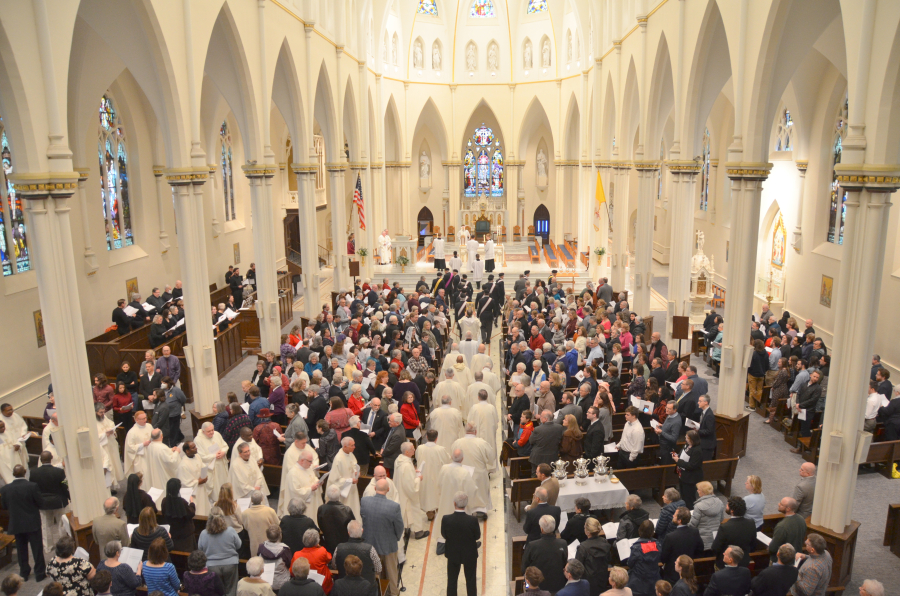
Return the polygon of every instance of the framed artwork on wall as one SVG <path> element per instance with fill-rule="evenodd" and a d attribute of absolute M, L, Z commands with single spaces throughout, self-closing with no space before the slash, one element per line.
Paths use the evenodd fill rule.
<path fill-rule="evenodd" d="M 135 277 L 126 280 L 126 301 L 130 302 L 132 298 L 132 294 L 139 293 L 138 279 Z"/>
<path fill-rule="evenodd" d="M 41 310 L 36 310 L 33 314 L 35 326 L 37 342 L 37 347 L 40 348 L 44 347 L 46 344 L 46 338 L 43 325 L 43 321 L 42 314 Z"/>
<path fill-rule="evenodd" d="M 822 278 L 820 293 L 820 304 L 831 309 L 833 288 L 833 278 L 823 275 Z"/>
<path fill-rule="evenodd" d="M 240 244 L 238 243 L 234 243 L 233 245 L 234 261 L 234 265 L 238 265 L 240 262 Z"/>

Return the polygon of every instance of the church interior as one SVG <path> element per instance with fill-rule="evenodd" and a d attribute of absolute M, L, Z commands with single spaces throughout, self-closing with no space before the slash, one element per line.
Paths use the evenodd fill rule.
<path fill-rule="evenodd" d="M 421 276 L 434 279 L 435 239 L 473 275 L 465 240 L 492 241 L 497 273 L 506 272 L 507 292 L 521 273 L 544 279 L 552 274 L 578 290 L 603 278 L 641 315 L 708 380 L 712 407 L 727 429 L 734 494 L 743 495 L 747 475 L 772 475 L 767 514 L 791 491 L 803 459 L 819 462 L 819 491 L 811 520 L 841 552 L 828 593 L 851 594 L 868 577 L 896 587 L 900 581 L 900 503 L 896 468 L 900 445 L 877 464 L 865 463 L 873 435 L 862 431 L 873 354 L 885 370 L 900 376 L 900 317 L 891 314 L 900 297 L 900 214 L 890 207 L 900 183 L 900 3 L 887 0 L 457 0 L 34 0 L 0 4 L 0 254 L 0 330 L 13 351 L 0 360 L 0 401 L 26 417 L 42 417 L 51 383 L 68 451 L 72 515 L 84 521 L 98 516 L 109 493 L 98 462 L 102 447 L 83 428 L 94 420 L 93 378 L 118 367 L 126 352 L 140 366 L 144 345 L 118 345 L 109 315 L 119 299 L 145 301 L 157 288 L 184 287 L 185 338 L 177 344 L 188 408 L 185 432 L 255 370 L 257 354 L 278 349 L 281 337 L 358 282 L 398 281 L 409 291 Z M 828 349 L 830 401 L 815 448 L 794 456 L 798 436 L 745 410 L 750 324 L 765 307 L 808 326 Z M 485 546 L 478 568 L 478 594 L 520 594 L 521 530 L 512 469 L 503 461 L 490 477 L 494 508 L 483 527 Z M 209 308 L 232 294 L 225 277 L 231 266 L 245 273 L 255 265 L 256 312 L 242 313 L 242 331 L 210 330 Z M 445 595 L 446 567 L 430 542 L 412 541 L 403 578 L 407 593 Z M 725 318 L 716 367 L 700 336 L 711 309 Z M 501 327 L 488 344 L 496 371 L 505 366 Z M 17 569 L 9 542 L 2 576 Z M 644 500 L 655 517 L 660 510 L 647 489 Z M 41 587 L 28 581 L 22 595 L 36 595 Z"/>

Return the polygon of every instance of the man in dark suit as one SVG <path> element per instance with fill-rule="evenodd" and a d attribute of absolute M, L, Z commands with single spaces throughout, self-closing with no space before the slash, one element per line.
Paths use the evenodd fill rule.
<path fill-rule="evenodd" d="M 527 542 L 523 555 L 521 567 L 524 569 L 530 566 L 535 566 L 541 571 L 545 578 L 540 587 L 545 590 L 555 594 L 567 584 L 564 572 L 567 559 L 567 546 L 565 540 L 555 537 L 555 530 L 558 524 L 551 516 L 545 515 L 539 519 L 540 539 Z"/>
<path fill-rule="evenodd" d="M 476 571 L 479 542 L 481 536 L 478 520 L 473 516 L 466 513 L 466 508 L 468 504 L 468 495 L 464 492 L 457 492 L 454 497 L 454 513 L 442 517 L 441 524 L 441 533 L 445 540 L 447 561 L 447 596 L 457 596 L 457 589 L 459 570 L 463 566 L 466 583 L 467 596 L 477 596 Z"/>
<path fill-rule="evenodd" d="M 360 476 L 368 476 L 370 456 L 375 455 L 377 450 L 374 445 L 369 435 L 360 429 L 361 423 L 358 417 L 351 417 L 351 428 L 344 433 L 342 437 L 350 437 L 354 439 L 355 443 L 354 455 L 359 466 L 360 466 Z"/>
<path fill-rule="evenodd" d="M 529 505 L 523 525 L 523 530 L 527 535 L 527 542 L 531 542 L 540 538 L 542 530 L 539 523 L 542 516 L 549 515 L 554 519 L 556 524 L 554 528 L 559 525 L 561 514 L 561 509 L 555 505 L 549 505 L 548 500 L 548 493 L 546 488 L 540 487 L 535 490 L 535 498 L 537 504 Z"/>
<path fill-rule="evenodd" d="M 38 583 L 46 579 L 46 568 L 42 540 L 40 508 L 43 504 L 39 486 L 25 479 L 26 468 L 18 463 L 13 469 L 14 480 L 0 489 L 0 505 L 9 512 L 9 526 L 6 530 L 8 534 L 15 535 L 20 575 L 26 582 L 30 576 L 31 568 L 29 564 L 28 548 L 29 544 L 35 563 L 35 575 Z"/>
<path fill-rule="evenodd" d="M 571 559 L 565 564 L 564 573 L 567 582 L 564 588 L 557 592 L 557 596 L 589 596 L 590 592 L 590 586 L 588 580 L 582 579 L 585 569 L 583 564 L 576 559 Z"/>
<path fill-rule="evenodd" d="M 723 559 L 724 553 L 729 546 L 738 546 L 744 553 L 744 557 L 737 563 L 743 567 L 749 567 L 751 559 L 750 552 L 754 549 L 756 542 L 756 526 L 754 521 L 745 517 L 746 511 L 746 505 L 742 497 L 731 496 L 726 503 L 726 513 L 732 517 L 721 523 L 711 549 L 716 555 L 716 568 L 722 568 L 724 564 Z"/>
<path fill-rule="evenodd" d="M 751 581 L 750 586 L 754 596 L 784 596 L 796 582 L 799 570 L 794 564 L 796 552 L 790 544 L 784 544 L 777 550 L 777 562 L 770 565 L 764 569 L 755 577 Z"/>
<path fill-rule="evenodd" d="M 660 560 L 664 565 L 662 572 L 662 578 L 673 584 L 677 582 L 680 576 L 675 569 L 675 562 L 680 555 L 686 555 L 692 558 L 700 556 L 704 550 L 704 545 L 698 529 L 688 525 L 691 519 L 691 512 L 685 507 L 680 507 L 675 511 L 674 519 L 679 526 L 667 533 L 663 542 L 660 556 Z"/>
<path fill-rule="evenodd" d="M 652 366 L 650 376 L 657 379 L 658 385 L 661 389 L 665 386 L 666 372 L 663 366 L 661 358 L 654 358 L 652 361 Z"/>
<path fill-rule="evenodd" d="M 685 379 L 682 383 L 681 388 L 684 392 L 676 399 L 676 411 L 681 417 L 684 425 L 688 419 L 699 422 L 699 398 L 700 394 L 694 386 L 694 382 L 690 379 Z M 682 434 L 686 429 L 685 425 L 682 427 Z"/>
<path fill-rule="evenodd" d="M 559 454 L 559 447 L 565 428 L 560 424 L 555 424 L 551 423 L 553 415 L 548 409 L 541 413 L 541 424 L 534 429 L 529 440 L 532 445 L 532 449 L 529 459 L 532 469 L 536 469 L 539 464 L 544 463 L 550 464 L 558 458 Z"/>
<path fill-rule="evenodd" d="M 724 559 L 725 567 L 713 574 L 704 593 L 705 596 L 716 596 L 745 595 L 749 593 L 751 586 L 751 574 L 750 569 L 737 565 L 743 559 L 745 554 L 742 549 L 736 546 L 731 546 L 724 552 Z"/>
<path fill-rule="evenodd" d="M 43 451 L 40 456 L 41 465 L 31 472 L 31 481 L 38 485 L 41 494 L 42 502 L 40 510 L 45 551 L 50 552 L 55 545 L 56 539 L 60 536 L 61 526 L 61 518 L 70 500 L 70 495 L 64 470 L 52 465 L 53 454 L 47 451 Z"/>
<path fill-rule="evenodd" d="M 588 409 L 586 418 L 588 422 L 588 426 L 584 438 L 584 449 L 586 458 L 591 459 L 603 454 L 605 439 L 605 432 L 603 426 L 599 421 L 599 408 L 592 406 Z"/>
<path fill-rule="evenodd" d="M 363 409 L 360 414 L 361 424 L 371 424 L 371 430 L 369 435 L 376 449 L 380 449 L 384 444 L 389 428 L 387 421 L 387 413 L 381 409 L 381 398 L 373 397 L 366 408 Z"/>
<path fill-rule="evenodd" d="M 120 336 L 129 333 L 132 329 L 133 319 L 124 312 L 124 308 L 127 302 L 123 299 L 118 299 L 117 306 L 112 313 L 112 322 L 116 324 L 118 333 Z"/>
<path fill-rule="evenodd" d="M 478 318 L 481 324 L 482 342 L 486 344 L 490 343 L 490 337 L 492 333 L 494 318 L 493 298 L 487 293 L 483 293 L 478 299 L 476 307 Z"/>
<path fill-rule="evenodd" d="M 710 461 L 715 458 L 716 446 L 716 430 L 715 415 L 709 404 L 710 397 L 704 394 L 698 397 L 698 405 L 701 412 L 699 420 L 700 425 L 698 432 L 700 439 L 700 446 L 704 456 L 704 461 Z"/>
<path fill-rule="evenodd" d="M 390 427 L 381 453 L 382 459 L 382 465 L 393 475 L 393 468 L 396 460 L 400 453 L 401 444 L 406 441 L 406 437 L 404 429 L 402 425 L 402 416 L 399 412 L 388 416 L 388 423 Z"/>
<path fill-rule="evenodd" d="M 317 509 L 317 523 L 324 536 L 323 546 L 328 552 L 333 554 L 336 547 L 350 538 L 347 526 L 350 521 L 356 519 L 353 511 L 341 502 L 340 490 L 331 491 L 326 490 L 327 502 Z M 333 485 L 336 490 L 337 485 Z"/>
<path fill-rule="evenodd" d="M 498 273 L 498 281 L 493 285 L 492 294 L 495 316 L 497 318 L 500 314 L 502 306 L 505 301 L 504 273 Z"/>

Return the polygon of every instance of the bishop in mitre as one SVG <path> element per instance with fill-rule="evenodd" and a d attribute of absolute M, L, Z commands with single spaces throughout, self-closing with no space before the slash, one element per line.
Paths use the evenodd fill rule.
<path fill-rule="evenodd" d="M 486 441 L 477 436 L 477 427 L 470 421 L 466 426 L 466 435 L 454 442 L 450 450 L 454 452 L 458 449 L 462 451 L 467 465 L 474 468 L 473 478 L 478 489 L 473 493 L 469 493 L 469 506 L 473 511 L 485 513 L 492 508 L 490 492 L 490 484 L 489 474 L 497 469 L 496 463 L 492 458 L 493 451 Z"/>
<path fill-rule="evenodd" d="M 420 504 L 422 474 L 416 470 L 413 460 L 415 449 L 412 443 L 404 442 L 401 446 L 401 453 L 395 461 L 394 474 L 394 480 L 399 496 L 399 501 L 405 529 L 409 527 L 417 540 L 428 536 L 428 519 Z"/>
<path fill-rule="evenodd" d="M 195 438 L 195 444 L 202 462 L 208 468 L 210 491 L 217 498 L 222 485 L 229 481 L 229 473 L 227 456 L 228 452 L 228 446 L 220 433 L 216 431 L 212 422 L 205 422 L 201 427 L 201 431 Z"/>
<path fill-rule="evenodd" d="M 263 495 L 268 496 L 270 492 L 257 461 L 251 457 L 251 447 L 249 443 L 245 442 L 235 446 L 237 453 L 236 457 L 232 459 L 229 480 L 232 485 L 235 499 L 248 498 L 255 489 L 261 491 Z"/>
<path fill-rule="evenodd" d="M 353 452 L 355 448 L 355 440 L 351 437 L 343 437 L 341 441 L 341 448 L 335 456 L 327 481 L 327 487 L 336 486 L 341 490 L 341 502 L 352 510 L 356 519 L 360 519 L 360 499 L 357 487 L 359 467 Z"/>
<path fill-rule="evenodd" d="M 198 448 L 194 442 L 188 440 L 183 447 L 184 456 L 179 462 L 177 470 L 177 477 L 181 482 L 182 488 L 189 488 L 193 490 L 193 496 L 196 507 L 196 515 L 208 515 L 213 499 L 219 495 L 213 495 L 210 489 L 209 476 L 209 471 L 198 454 Z"/>
<path fill-rule="evenodd" d="M 292 499 L 297 498 L 306 504 L 306 515 L 316 521 L 318 508 L 322 505 L 321 481 L 315 470 L 313 455 L 304 450 L 298 452 L 298 460 L 292 463 L 285 462 L 288 472 L 282 482 L 277 512 L 280 518 L 289 514 L 288 505 Z"/>
<path fill-rule="evenodd" d="M 114 485 L 119 483 L 125 478 L 122 464 L 119 457 L 119 448 L 117 439 L 115 423 L 106 416 L 106 410 L 105 405 L 99 402 L 95 404 L 95 412 L 97 423 L 97 429 L 100 446 L 104 450 L 109 461 L 108 468 Z"/>
<path fill-rule="evenodd" d="M 445 395 L 440 398 L 441 402 L 441 406 L 433 410 L 428 418 L 428 426 L 438 432 L 437 443 L 444 448 L 449 450 L 453 443 L 464 434 L 464 429 L 460 410 L 452 405 L 452 400 L 450 396 Z"/>
<path fill-rule="evenodd" d="M 366 487 L 362 496 L 363 497 L 375 496 L 375 486 L 379 480 L 385 480 L 389 487 L 387 498 L 399 504 L 400 502 L 400 496 L 394 481 L 387 477 L 387 473 L 384 467 L 379 465 L 374 468 L 372 479 Z"/>
<path fill-rule="evenodd" d="M 151 441 L 152 426 L 148 423 L 147 414 L 143 411 L 138 411 L 133 418 L 135 423 L 125 436 L 124 461 L 124 474 L 126 478 L 132 474 L 140 474 L 147 478 L 147 459 L 146 450 Z"/>
<path fill-rule="evenodd" d="M 438 476 L 439 504 L 436 519 L 442 520 L 444 516 L 452 514 L 455 510 L 453 499 L 456 492 L 463 492 L 470 496 L 476 493 L 477 487 L 472 474 L 471 467 L 463 465 L 464 457 L 462 449 L 455 449 L 451 456 L 452 462 L 443 466 Z M 471 498 L 466 511 L 469 515 L 474 511 Z M 445 542 L 443 536 L 438 535 L 437 543 Z"/>
<path fill-rule="evenodd" d="M 439 436 L 438 431 L 434 429 L 430 429 L 425 432 L 427 442 L 416 447 L 415 456 L 422 479 L 419 494 L 419 504 L 426 513 L 431 514 L 438 508 L 440 495 L 438 481 L 439 474 L 444 465 L 450 463 L 449 452 L 436 442 Z"/>
<path fill-rule="evenodd" d="M 151 433 L 151 443 L 146 447 L 147 469 L 147 474 L 144 478 L 151 488 L 155 488 L 162 491 L 155 503 L 159 506 L 164 495 L 167 481 L 177 475 L 177 468 L 180 458 L 177 447 L 168 447 L 163 441 L 163 435 L 161 429 L 153 429 Z"/>
<path fill-rule="evenodd" d="M 300 458 L 301 453 L 308 453 L 311 458 L 313 468 L 318 467 L 319 463 L 318 455 L 315 451 L 309 444 L 308 436 L 306 432 L 298 431 L 294 434 L 293 441 L 287 448 L 283 457 L 279 499 L 279 516 L 287 515 L 287 503 L 289 500 L 284 497 L 284 495 L 288 473 Z"/>
<path fill-rule="evenodd" d="M 496 445 L 497 439 L 497 433 L 499 425 L 499 414 L 495 405 L 493 405 L 489 399 L 489 389 L 481 389 L 478 394 L 476 403 L 470 409 L 467 418 L 467 423 L 474 424 L 477 430 L 477 436 L 485 441 L 490 451 L 491 457 L 491 461 L 496 463 L 497 459 Z"/>
<path fill-rule="evenodd" d="M 455 379 L 455 371 L 452 367 L 444 370 L 445 380 L 439 382 L 435 387 L 432 393 L 432 400 L 436 403 L 443 403 L 443 397 L 450 397 L 452 407 L 461 412 L 465 399 L 465 392 L 463 388 Z"/>

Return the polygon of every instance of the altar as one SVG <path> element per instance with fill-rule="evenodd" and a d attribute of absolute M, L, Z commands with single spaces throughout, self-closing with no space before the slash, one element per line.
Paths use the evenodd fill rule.
<path fill-rule="evenodd" d="M 393 262 L 396 263 L 398 257 L 403 256 L 407 257 L 411 264 L 416 262 L 417 258 L 418 241 L 417 238 L 408 236 L 397 236 L 392 239 L 392 252 Z"/>
<path fill-rule="evenodd" d="M 508 213 L 505 207 L 505 200 L 502 196 L 496 197 L 485 195 L 477 197 L 462 197 L 459 214 L 459 227 L 460 233 L 457 234 L 457 240 L 464 244 L 462 229 L 466 228 L 471 236 L 481 243 L 490 235 L 496 232 L 498 236 L 495 240 L 499 239 L 499 230 L 503 227 L 508 227 L 509 221 Z"/>

